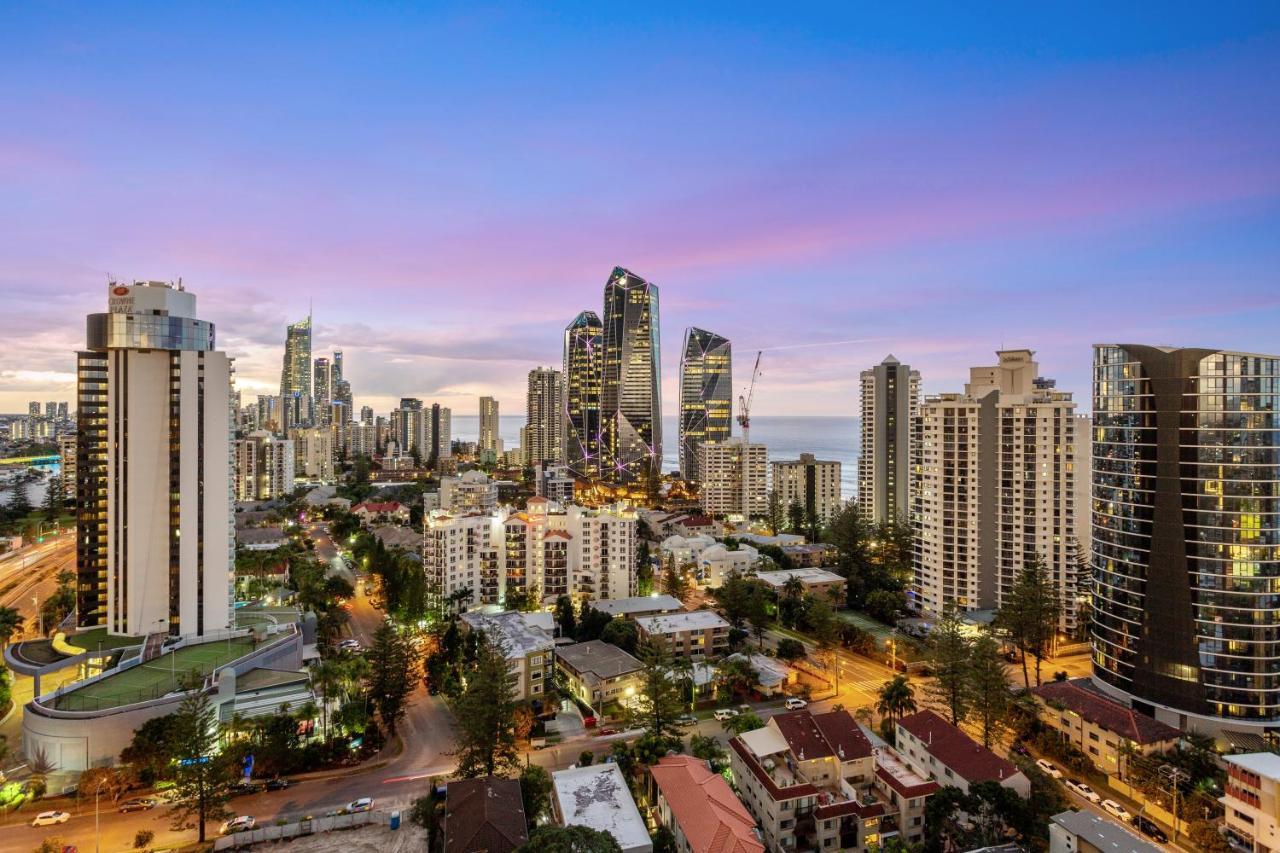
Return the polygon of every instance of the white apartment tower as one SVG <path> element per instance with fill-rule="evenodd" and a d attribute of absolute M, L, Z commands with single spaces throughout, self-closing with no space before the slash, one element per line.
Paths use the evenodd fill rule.
<path fill-rule="evenodd" d="M 536 466 L 542 461 L 559 462 L 562 451 L 562 420 L 563 394 L 562 375 L 559 370 L 547 367 L 539 367 L 528 373 L 526 426 L 521 431 L 521 446 L 526 466 Z"/>
<path fill-rule="evenodd" d="M 768 459 L 766 446 L 758 443 L 745 444 L 740 436 L 719 442 L 703 442 L 697 446 L 697 468 L 701 476 L 700 503 L 705 513 L 715 516 L 744 515 L 749 518 L 761 516 L 767 511 L 767 487 Z"/>
<path fill-rule="evenodd" d="M 912 425 L 919 412 L 920 392 L 920 374 L 889 355 L 880 364 L 861 372 L 860 451 L 858 466 L 858 506 L 864 518 L 877 523 L 906 517 L 910 511 L 912 459 Z"/>
<path fill-rule="evenodd" d="M 272 500 L 286 496 L 292 491 L 296 470 L 294 441 L 276 438 L 267 430 L 259 430 L 235 442 L 235 497 L 237 501 Z"/>
<path fill-rule="evenodd" d="M 1078 579 L 1072 545 L 1076 533 L 1075 432 L 1074 402 L 1069 393 L 1055 390 L 1053 381 L 1040 378 L 1032 350 L 1000 350 L 998 365 L 973 368 L 964 392 L 927 397 L 921 405 L 916 427 L 918 484 L 912 520 L 916 531 L 912 606 L 935 617 L 951 605 L 963 611 L 999 609 L 1022 568 L 1037 554 L 1044 560 L 1064 606 L 1060 629 L 1069 633 L 1075 628 Z"/>
<path fill-rule="evenodd" d="M 198 636 L 230 627 L 233 580 L 232 451 L 231 360 L 215 348 L 213 324 L 196 318 L 196 297 L 176 282 L 108 283 L 108 312 L 88 315 L 86 350 L 78 353 L 77 504 L 77 611 L 80 626 L 105 626 L 110 634 Z"/>
<path fill-rule="evenodd" d="M 839 461 L 817 460 L 813 454 L 802 453 L 798 460 L 772 462 L 772 490 L 779 495 L 784 511 L 792 505 L 797 504 L 804 510 L 806 518 L 817 518 L 822 525 L 828 524 L 842 506 L 841 495 L 842 466 Z"/>
<path fill-rule="evenodd" d="M 480 455 L 488 453 L 495 456 L 501 452 L 501 442 L 499 428 L 499 405 L 497 400 L 492 397 L 486 396 L 479 399 L 479 429 L 477 450 Z"/>
<path fill-rule="evenodd" d="M 335 477 L 335 448 L 333 431 L 328 428 L 317 427 L 295 430 L 293 437 L 295 448 L 295 471 L 298 476 L 323 483 L 332 483 Z"/>

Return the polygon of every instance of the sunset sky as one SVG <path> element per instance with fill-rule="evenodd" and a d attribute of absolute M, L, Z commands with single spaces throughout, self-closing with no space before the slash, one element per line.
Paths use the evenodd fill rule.
<path fill-rule="evenodd" d="M 757 398 L 759 414 L 855 414 L 858 371 L 890 353 L 924 372 L 926 392 L 958 390 L 971 364 L 989 363 L 1000 346 L 1035 348 L 1044 371 L 1088 405 L 1090 343 L 1112 341 L 1280 351 L 1280 4 L 1137 4 L 1142 13 L 1073 3 L 1053 12 L 1014 3 L 972 16 L 944 6 L 901 13 L 850 4 L 614 4 L 440 5 L 427 12 L 407 4 L 0 4 L 0 412 L 25 411 L 25 401 L 73 399 L 73 351 L 84 343 L 84 314 L 105 309 L 107 277 L 184 280 L 232 356 L 245 397 L 278 389 L 285 323 L 315 312 L 317 353 L 342 347 L 357 403 L 385 412 L 399 396 L 417 396 L 474 415 L 477 395 L 496 394 L 506 415 L 522 412 L 526 371 L 560 361 L 561 331 L 580 309 L 600 311 L 604 281 L 619 264 L 660 285 L 665 411 L 672 413 L 683 328 L 702 325 L 733 340 L 739 386 L 758 347 L 770 348 Z"/>

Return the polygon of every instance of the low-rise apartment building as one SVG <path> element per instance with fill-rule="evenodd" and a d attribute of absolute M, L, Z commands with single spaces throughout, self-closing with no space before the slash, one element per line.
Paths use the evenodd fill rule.
<path fill-rule="evenodd" d="M 1244 849 L 1256 853 L 1271 853 L 1280 849 L 1280 755 L 1268 752 L 1224 756 L 1228 773 L 1224 796 L 1219 799 L 1225 809 L 1225 826 L 1229 837 Z"/>
<path fill-rule="evenodd" d="M 515 694 L 518 700 L 536 699 L 546 692 L 548 684 L 554 676 L 555 653 L 553 640 L 549 633 L 533 624 L 527 617 L 533 615 L 516 612 L 485 613 L 471 612 L 462 615 L 461 620 L 469 629 L 483 632 L 489 636 L 498 638 L 503 642 L 511 670 L 516 675 Z"/>
<path fill-rule="evenodd" d="M 1058 733 L 1062 740 L 1072 744 L 1085 753 L 1099 770 L 1110 775 L 1120 773 L 1126 749 L 1143 756 L 1162 753 L 1173 747 L 1181 737 L 1179 730 L 1128 707 L 1103 694 L 1093 687 L 1088 679 L 1077 679 L 1069 681 L 1046 683 L 1030 690 L 1039 702 L 1041 721 Z"/>
<path fill-rule="evenodd" d="M 650 768 L 650 799 L 654 804 L 654 817 L 673 833 L 678 853 L 765 853 L 754 818 L 735 795 L 723 777 L 710 771 L 704 761 L 685 755 L 665 756 Z"/>
<path fill-rule="evenodd" d="M 920 776 L 937 781 L 943 785 L 956 787 L 967 793 L 972 784 L 991 781 L 1011 789 L 1024 798 L 1030 796 L 1030 783 L 1027 777 L 1012 764 L 971 739 L 962 731 L 931 710 L 925 710 L 906 716 L 896 726 L 896 753 Z"/>
<path fill-rule="evenodd" d="M 651 853 L 653 847 L 647 826 L 636 805 L 619 766 L 612 762 L 552 772 L 552 807 L 557 822 L 565 826 L 583 826 L 606 833 L 614 839 L 623 853 Z"/>
<path fill-rule="evenodd" d="M 838 574 L 818 568 L 796 568 L 757 573 L 756 578 L 767 585 L 777 593 L 781 593 L 788 581 L 795 579 L 802 585 L 805 593 L 836 601 L 842 606 L 845 601 L 846 579 Z"/>
<path fill-rule="evenodd" d="M 689 611 L 639 618 L 635 620 L 640 641 L 662 639 L 674 657 L 698 656 L 717 657 L 728 653 L 730 624 L 712 610 Z"/>
<path fill-rule="evenodd" d="M 603 599 L 590 602 L 589 606 L 593 609 L 603 612 L 615 617 L 630 619 L 676 612 L 683 610 L 683 604 L 671 595 L 652 595 L 650 596 L 638 596 L 616 599 Z"/>
<path fill-rule="evenodd" d="M 608 702 L 621 702 L 635 695 L 640 689 L 642 664 L 633 656 L 611 644 L 598 640 L 557 647 L 555 651 L 556 662 L 562 683 L 575 697 L 598 711 Z"/>

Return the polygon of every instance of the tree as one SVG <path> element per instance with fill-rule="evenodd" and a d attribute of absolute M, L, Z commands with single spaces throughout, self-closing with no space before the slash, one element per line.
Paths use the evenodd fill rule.
<path fill-rule="evenodd" d="M 998 643 L 991 635 L 984 633 L 973 642 L 970 651 L 971 657 L 968 667 L 967 692 L 972 702 L 973 710 L 982 728 L 983 745 L 989 748 L 1007 724 L 1011 700 L 1008 681 Z"/>
<path fill-rule="evenodd" d="M 786 512 L 782 502 L 781 495 L 777 490 L 771 490 L 768 495 L 766 509 L 765 521 L 772 535 L 777 535 L 783 532 L 786 521 Z"/>
<path fill-rule="evenodd" d="M 936 677 L 935 681 L 927 687 L 927 694 L 947 706 L 951 725 L 959 725 L 966 718 L 969 705 L 969 675 L 971 652 L 971 644 L 964 632 L 959 618 L 954 610 L 949 610 L 934 628 L 929 637 L 930 643 L 931 661 Z"/>
<path fill-rule="evenodd" d="M 646 597 L 652 593 L 654 586 L 654 573 L 650 549 L 648 541 L 642 540 L 637 549 L 637 564 L 636 573 L 637 595 Z"/>
<path fill-rule="evenodd" d="M 721 694 L 730 698 L 738 698 L 746 695 L 757 685 L 759 675 L 746 656 L 733 656 L 721 661 L 717 669 L 715 679 L 717 687 Z"/>
<path fill-rule="evenodd" d="M 884 683 L 878 696 L 877 711 L 882 715 L 900 721 L 906 714 L 915 712 L 917 708 L 914 698 L 914 690 L 905 676 L 899 675 Z"/>
<path fill-rule="evenodd" d="M 133 740 L 120 754 L 120 762 L 129 766 L 140 781 L 148 785 L 171 777 L 173 770 L 172 763 L 178 755 L 178 721 L 176 715 L 171 714 L 146 720 L 134 733 Z"/>
<path fill-rule="evenodd" d="M 585 750 L 580 752 L 577 763 L 579 767 L 586 767 L 591 765 L 594 761 L 594 752 L 589 750 Z"/>
<path fill-rule="evenodd" d="M 796 660 L 805 656 L 806 652 L 804 644 L 797 640 L 790 638 L 783 638 L 778 641 L 776 648 L 776 654 L 777 658 L 788 662 Z"/>
<path fill-rule="evenodd" d="M 43 621 L 43 627 L 46 633 L 52 632 L 75 607 L 76 602 L 75 593 L 76 576 L 74 572 L 65 569 L 57 573 L 57 589 L 41 605 L 41 617 Z"/>
<path fill-rule="evenodd" d="M 29 776 L 27 782 L 27 786 L 34 798 L 38 799 L 43 797 L 47 789 L 48 776 L 57 770 L 57 766 L 48 756 L 44 746 L 36 747 L 35 752 L 28 763 Z"/>
<path fill-rule="evenodd" d="M 614 617 L 605 627 L 599 638 L 604 642 L 614 645 L 630 654 L 635 654 L 638 641 L 638 629 L 633 621 L 621 617 Z"/>
<path fill-rule="evenodd" d="M 519 704 L 515 710 L 513 720 L 513 727 L 517 742 L 522 742 L 529 739 L 536 721 L 534 713 L 531 707 L 525 704 Z"/>
<path fill-rule="evenodd" d="M 126 775 L 117 769 L 109 767 L 97 767 L 87 769 L 81 773 L 77 783 L 76 794 L 78 798 L 92 798 L 96 795 L 101 798 L 105 798 L 114 804 L 129 787 L 129 780 Z"/>
<path fill-rule="evenodd" d="M 760 583 L 753 583 L 750 588 L 747 600 L 746 616 L 759 647 L 763 649 L 763 636 L 772 622 L 770 594 Z"/>
<path fill-rule="evenodd" d="M 689 585 L 682 567 L 677 565 L 674 554 L 669 554 L 665 563 L 662 578 L 662 592 L 682 601 L 689 589 Z"/>
<path fill-rule="evenodd" d="M 63 488 L 63 480 L 61 476 L 55 475 L 47 482 L 43 508 L 47 519 L 54 520 L 61 514 L 64 502 Z"/>
<path fill-rule="evenodd" d="M 616 840 L 608 833 L 580 825 L 562 826 L 548 824 L 536 828 L 530 835 L 529 841 L 517 849 L 516 853 L 622 853 L 621 848 Z"/>
<path fill-rule="evenodd" d="M 17 609 L 9 607 L 0 607 L 0 649 L 7 647 L 14 635 L 21 632 L 25 621 L 23 616 Z"/>
<path fill-rule="evenodd" d="M 866 593 L 864 607 L 870 617 L 889 625 L 895 624 L 898 616 L 906 607 L 906 595 L 899 590 L 877 589 Z"/>
<path fill-rule="evenodd" d="M 659 825 L 652 838 L 652 845 L 653 853 L 678 853 L 678 849 L 676 839 L 673 832 L 665 825 Z"/>
<path fill-rule="evenodd" d="M 744 732 L 751 731 L 761 728 L 766 724 L 755 712 L 745 712 L 729 718 L 722 722 L 722 728 L 728 733 L 734 736 L 740 735 Z"/>
<path fill-rule="evenodd" d="M 804 535 L 806 517 L 804 508 L 797 500 L 793 500 L 787 509 L 788 525 L 788 532 L 793 534 Z"/>
<path fill-rule="evenodd" d="M 169 814 L 175 831 L 197 826 L 199 843 L 205 843 L 205 822 L 225 819 L 231 815 L 226 808 L 235 769 L 230 763 L 228 754 L 218 752 L 216 713 L 208 694 L 203 689 L 194 689 L 183 699 L 174 715 L 174 757 L 177 763 L 174 773 L 174 785 Z"/>
<path fill-rule="evenodd" d="M 671 654 L 664 640 L 652 639 L 638 645 L 638 654 L 642 667 L 640 674 L 640 690 L 635 703 L 637 720 L 654 739 L 679 741 L 683 727 L 676 719 L 684 712 L 678 686 L 671 676 Z"/>
<path fill-rule="evenodd" d="M 149 829 L 139 829 L 135 834 L 133 845 L 134 849 L 142 850 L 148 847 L 154 840 L 155 834 L 153 830 Z"/>
<path fill-rule="evenodd" d="M 567 595 L 561 595 L 556 599 L 554 613 L 555 621 L 559 628 L 561 637 L 574 638 L 576 634 L 576 618 L 572 599 Z"/>
<path fill-rule="evenodd" d="M 536 826 L 544 815 L 549 815 L 552 784 L 549 773 L 539 765 L 529 764 L 522 769 L 520 783 L 526 818 L 529 825 Z"/>
<path fill-rule="evenodd" d="M 478 646 L 474 671 L 468 676 L 466 689 L 452 705 L 458 725 L 457 743 L 458 771 L 462 777 L 486 776 L 513 766 L 518 760 L 514 727 L 516 674 L 509 667 L 505 643 L 499 638 L 484 634 Z"/>
<path fill-rule="evenodd" d="M 693 734 L 690 741 L 690 754 L 699 759 L 710 762 L 715 767 L 722 766 L 727 757 L 725 749 L 714 736 L 704 736 L 700 734 Z"/>
<path fill-rule="evenodd" d="M 416 654 L 410 645 L 393 626 L 384 622 L 375 633 L 369 657 L 371 666 L 368 682 L 369 693 L 377 710 L 379 719 L 385 731 L 391 735 L 395 734 L 398 722 L 404 716 L 408 698 L 415 686 L 416 676 L 415 672 Z"/>
<path fill-rule="evenodd" d="M 1042 557 L 1037 554 L 1023 567 L 997 615 L 995 624 L 1021 653 L 1025 687 L 1029 688 L 1029 675 L 1025 656 L 1030 655 L 1035 659 L 1036 686 L 1041 685 L 1041 665 L 1056 632 L 1062 606 L 1056 589 Z"/>
<path fill-rule="evenodd" d="M 576 638 L 580 643 L 595 639 L 600 639 L 604 630 L 614 618 L 610 614 L 593 608 L 589 605 L 584 605 L 578 619 L 578 633 Z"/>

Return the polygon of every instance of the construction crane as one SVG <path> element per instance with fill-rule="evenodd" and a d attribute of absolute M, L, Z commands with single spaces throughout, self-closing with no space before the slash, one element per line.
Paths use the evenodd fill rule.
<path fill-rule="evenodd" d="M 750 408 L 753 400 L 756 383 L 760 375 L 760 366 L 763 350 L 757 352 L 750 381 L 745 394 L 739 396 L 739 412 L 736 420 L 742 429 L 742 468 L 741 485 L 744 523 L 749 523 L 750 513 L 750 492 L 748 488 L 748 480 L 750 445 L 749 437 L 750 423 Z"/>

